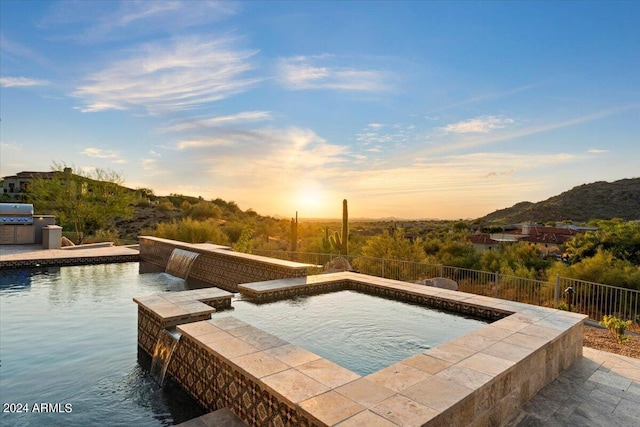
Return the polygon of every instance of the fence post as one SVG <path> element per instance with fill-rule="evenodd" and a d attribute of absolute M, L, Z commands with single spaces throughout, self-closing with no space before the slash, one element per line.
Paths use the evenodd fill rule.
<path fill-rule="evenodd" d="M 554 308 L 557 308 L 559 303 L 560 289 L 560 275 L 558 274 L 557 273 L 556 278 L 554 294 Z"/>
<path fill-rule="evenodd" d="M 385 258 L 382 258 L 382 272 L 381 277 L 384 278 L 385 276 Z"/>
<path fill-rule="evenodd" d="M 439 267 L 439 277 L 444 277 L 443 274 L 443 264 L 440 264 Z"/>
<path fill-rule="evenodd" d="M 497 299 L 499 292 L 499 286 L 500 282 L 499 278 L 500 276 L 499 272 L 494 272 L 495 276 L 494 283 L 495 283 L 494 290 L 494 297 L 496 297 Z"/>

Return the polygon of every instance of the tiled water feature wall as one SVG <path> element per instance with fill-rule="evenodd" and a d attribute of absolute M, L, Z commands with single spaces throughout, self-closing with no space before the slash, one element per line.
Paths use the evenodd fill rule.
<path fill-rule="evenodd" d="M 211 244 L 193 244 L 147 236 L 139 236 L 140 259 L 165 269 L 174 249 L 179 249 L 200 254 L 191 267 L 188 277 L 231 291 L 237 291 L 237 284 L 257 281 L 306 276 L 309 265 L 231 251 L 229 247 Z"/>
<path fill-rule="evenodd" d="M 210 320 L 211 306 L 227 304 L 232 294 L 213 288 L 136 298 L 139 308 L 139 344 L 147 353 L 151 353 L 158 333 L 164 327 L 176 325 L 182 336 L 166 372 L 209 410 L 226 407 L 250 425 L 296 426 L 359 425 L 497 426 L 508 422 L 520 407 L 582 355 L 583 315 L 352 273 L 334 273 L 276 280 L 238 282 L 233 289 L 258 299 L 272 299 L 312 293 L 350 289 L 498 320 L 476 331 L 423 352 L 369 375 L 362 377 L 323 358 L 231 317 Z"/>

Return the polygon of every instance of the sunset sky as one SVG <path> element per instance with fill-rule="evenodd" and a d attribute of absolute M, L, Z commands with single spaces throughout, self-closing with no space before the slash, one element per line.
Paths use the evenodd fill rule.
<path fill-rule="evenodd" d="M 128 187 L 152 188 L 157 196 L 174 193 L 235 201 L 244 210 L 251 208 L 261 214 L 306 217 L 340 217 L 343 197 L 348 199 L 350 217 L 476 218 L 522 201 L 538 202 L 585 183 L 640 177 L 640 2 L 334 2 L 80 1 L 1 1 L 0 6 L 0 176 L 9 176 L 21 171 L 49 171 L 55 161 L 87 170 L 103 168 L 119 172 Z"/>

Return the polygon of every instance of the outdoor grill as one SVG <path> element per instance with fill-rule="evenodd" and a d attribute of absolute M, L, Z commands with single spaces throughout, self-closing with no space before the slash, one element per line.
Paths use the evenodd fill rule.
<path fill-rule="evenodd" d="M 33 215 L 33 204 L 28 204 L 0 203 L 0 244 L 35 244 L 35 231 Z"/>

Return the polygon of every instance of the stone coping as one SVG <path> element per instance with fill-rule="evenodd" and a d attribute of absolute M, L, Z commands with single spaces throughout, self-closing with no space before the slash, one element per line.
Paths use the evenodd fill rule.
<path fill-rule="evenodd" d="M 317 355 L 232 317 L 199 321 L 178 326 L 180 332 L 190 337 L 206 350 L 232 364 L 275 394 L 319 421 L 321 425 L 443 425 L 447 423 L 470 424 L 478 414 L 488 417 L 492 409 L 476 408 L 477 402 L 490 401 L 497 388 L 521 387 L 505 383 L 522 382 L 529 389 L 530 377 L 539 378 L 537 388 L 531 386 L 533 394 L 552 377 L 530 369 L 549 370 L 544 364 L 554 363 L 552 359 L 562 357 L 551 352 L 551 343 L 556 350 L 566 341 L 574 345 L 579 341 L 581 351 L 582 324 L 587 319 L 584 315 L 464 293 L 347 272 L 254 283 L 241 285 L 242 292 L 253 295 L 283 295 L 283 290 L 304 292 L 326 283 L 357 282 L 432 298 L 445 299 L 468 305 L 500 310 L 505 317 L 475 331 L 442 344 L 363 377 Z M 511 409 L 501 409 L 506 413 L 498 416 L 509 418 Z M 506 406 L 520 405 L 506 400 Z"/>
<path fill-rule="evenodd" d="M 132 299 L 139 306 L 147 309 L 153 313 L 160 321 L 165 328 L 202 319 L 203 318 L 209 318 L 212 313 L 217 310 L 213 307 L 219 303 L 222 305 L 227 305 L 231 302 L 232 293 L 216 288 L 205 288 L 179 292 L 169 292 L 138 297 Z"/>
<path fill-rule="evenodd" d="M 248 260 L 297 269 L 303 269 L 306 271 L 311 265 L 307 264 L 263 256 L 234 251 L 231 247 L 207 243 L 193 244 L 167 239 L 149 236 L 139 236 L 140 241 L 148 240 L 155 241 L 178 248 L 202 254 L 209 253 L 214 253 L 219 255 L 232 257 L 244 260 Z"/>

